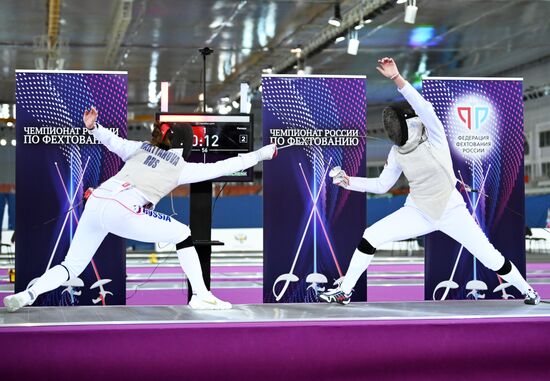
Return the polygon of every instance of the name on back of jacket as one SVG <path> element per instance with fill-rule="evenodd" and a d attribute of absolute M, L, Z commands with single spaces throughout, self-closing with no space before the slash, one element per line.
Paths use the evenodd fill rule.
<path fill-rule="evenodd" d="M 177 165 L 181 157 L 174 153 L 157 147 L 150 144 L 144 142 L 140 148 L 156 156 L 157 157 L 162 159 L 175 166 Z"/>

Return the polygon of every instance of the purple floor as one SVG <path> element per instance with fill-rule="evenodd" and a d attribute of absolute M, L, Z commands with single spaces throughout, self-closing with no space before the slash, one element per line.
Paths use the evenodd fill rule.
<path fill-rule="evenodd" d="M 368 286 L 368 302 L 396 301 L 419 301 L 424 300 L 424 290 L 422 285 L 414 286 L 405 286 L 396 285 L 392 286 Z M 131 298 L 132 292 L 128 291 L 127 305 L 179 305 L 187 303 L 187 297 L 186 293 L 179 290 L 140 290 Z M 248 288 L 213 288 L 212 290 L 215 295 L 234 304 L 255 304 L 262 303 L 262 288 L 246 287 Z M 550 284 L 541 284 L 535 286 L 542 299 L 550 300 Z"/>
<path fill-rule="evenodd" d="M 479 319 L 411 320 L 245 323 L 211 323 L 139 325 L 100 325 L 49 327 L 0 328 L 0 380 L 76 380 L 81 381 L 140 380 L 260 380 L 264 381 L 287 380 L 449 380 L 549 380 L 550 319 L 529 317 L 525 318 Z M 423 265 L 375 265 L 369 269 L 368 301 L 372 302 L 389 301 L 423 301 Z M 262 266 L 215 266 L 212 271 L 213 291 L 217 296 L 236 304 L 262 304 L 262 287 L 230 287 L 232 282 L 250 275 L 261 280 Z M 158 267 L 154 273 L 163 277 L 146 284 L 155 287 L 163 282 L 175 283 L 176 288 L 127 290 L 127 305 L 179 305 L 187 303 L 187 291 L 181 288 L 181 268 L 175 267 Z M 550 299 L 550 284 L 542 280 L 550 270 L 550 263 L 528 265 L 529 278 L 544 299 Z M 146 278 L 156 266 L 127 268 L 130 276 L 141 275 Z M 144 279 L 129 280 L 129 286 L 140 284 Z M 392 286 L 372 284 L 385 280 Z M 418 284 L 398 284 L 412 279 Z M 5 270 L 0 270 L 0 276 L 5 276 Z"/>
<path fill-rule="evenodd" d="M 176 265 L 169 267 L 164 267 L 153 265 L 141 267 L 127 267 L 127 274 L 149 274 L 154 271 L 155 274 L 165 274 L 169 273 L 180 274 L 182 273 L 182 269 Z M 223 272 L 228 273 L 262 273 L 263 269 L 263 266 L 212 266 L 210 270 L 214 273 L 219 273 Z M 1 271 L 0 275 L 2 275 Z"/>
<path fill-rule="evenodd" d="M 135 294 L 131 289 L 127 293 L 127 305 L 182 305 L 187 303 L 187 294 L 185 290 L 177 289 L 166 289 L 164 290 L 139 290 Z M 403 286 L 396 285 L 392 286 L 368 286 L 368 301 L 372 302 L 391 301 L 419 301 L 424 300 L 424 293 L 423 286 Z M 262 288 L 258 287 L 248 287 L 244 288 L 213 288 L 214 294 L 222 299 L 229 301 L 234 304 L 255 304 L 262 303 Z M 536 287 L 542 299 L 550 300 L 550 284 L 538 284 Z M 12 293 L 0 292 L 0 299 Z"/>
<path fill-rule="evenodd" d="M 153 265 L 141 267 L 128 267 L 127 272 L 130 276 L 142 275 L 142 279 L 130 279 L 127 294 L 127 305 L 162 305 L 173 304 L 178 305 L 187 303 L 187 292 L 181 289 L 182 281 L 182 271 L 178 266 L 164 267 Z M 424 264 L 374 264 L 369 267 L 368 278 L 372 282 L 368 287 L 368 300 L 372 302 L 389 301 L 417 301 L 424 300 L 423 280 Z M 252 282 L 261 283 L 263 266 L 212 266 L 213 292 L 219 297 L 235 304 L 251 304 L 262 303 L 262 288 L 254 285 L 246 287 L 239 286 L 231 287 L 229 282 Z M 546 283 L 542 278 L 550 278 L 550 263 L 533 263 L 527 265 L 528 280 L 532 282 L 543 299 L 550 299 L 550 283 Z M 140 284 L 154 271 L 153 275 L 162 275 L 162 278 L 152 278 L 146 282 L 150 287 L 160 282 L 175 284 L 178 288 L 138 288 L 136 293 L 131 286 Z M 7 269 L 0 269 L 0 284 L 10 285 L 7 279 Z M 394 284 L 407 280 L 416 280 L 415 284 Z M 393 285 L 384 285 L 372 284 L 384 280 Z M 2 298 L 11 292 L 0 292 Z"/>
<path fill-rule="evenodd" d="M 264 381 L 295 380 L 449 380 L 548 380 L 550 373 L 550 341 L 543 339 L 550 337 L 550 319 L 525 318 L 521 319 L 461 319 L 439 320 L 267 323 L 124 325 L 65 327 L 6 328 L 0 331 L 4 345 L 0 359 L 3 380 L 76 380 L 81 381 L 140 380 L 260 380 Z"/>

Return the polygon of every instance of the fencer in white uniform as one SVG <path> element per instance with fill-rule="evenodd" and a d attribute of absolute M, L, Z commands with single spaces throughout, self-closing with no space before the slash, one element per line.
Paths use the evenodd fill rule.
<path fill-rule="evenodd" d="M 540 297 L 526 281 L 512 262 L 505 258 L 489 241 L 466 207 L 462 197 L 456 188 L 457 179 L 454 174 L 450 152 L 444 129 L 431 104 L 427 101 L 405 80 L 401 76 L 393 59 L 387 57 L 378 61 L 378 72 L 395 82 L 399 91 L 405 98 L 414 111 L 388 106 L 383 112 L 384 127 L 389 137 L 395 144 L 391 149 L 385 167 L 378 178 L 349 177 L 340 167 L 332 170 L 333 183 L 349 190 L 381 194 L 388 192 L 403 172 L 409 183 L 410 193 L 403 207 L 367 228 L 351 260 L 347 273 L 339 286 L 320 295 L 320 301 L 344 304 L 349 303 L 353 287 L 371 262 L 377 247 L 387 242 L 397 241 L 420 236 L 439 230 L 459 242 L 484 265 L 495 272 L 507 282 L 516 287 L 525 297 L 525 304 L 536 304 L 540 303 Z"/>
<path fill-rule="evenodd" d="M 4 298 L 4 304 L 10 312 L 33 303 L 39 295 L 57 288 L 67 280 L 78 277 L 88 264 L 107 234 L 112 233 L 121 237 L 146 242 L 162 242 L 176 244 L 178 259 L 191 284 L 194 293 L 188 305 L 195 309 L 229 309 L 232 305 L 215 297 L 205 286 L 198 256 L 192 242 L 190 228 L 171 217 L 152 210 L 154 205 L 177 186 L 209 180 L 254 166 L 260 161 L 272 159 L 277 153 L 275 145 L 268 145 L 256 151 L 214 163 L 190 163 L 185 161 L 192 148 L 192 127 L 156 123 L 151 142 L 140 142 L 123 139 L 96 123 L 98 113 L 94 107 L 84 113 L 84 122 L 91 134 L 126 163 L 120 172 L 99 186 L 89 197 L 64 262 L 48 270 L 27 290 Z"/>

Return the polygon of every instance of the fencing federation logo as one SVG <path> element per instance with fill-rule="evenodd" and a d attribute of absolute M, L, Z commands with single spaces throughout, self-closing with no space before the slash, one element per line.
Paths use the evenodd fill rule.
<path fill-rule="evenodd" d="M 494 145 L 495 119 L 496 115 L 491 104 L 475 95 L 468 95 L 457 101 L 450 110 L 452 114 L 453 125 L 456 127 L 450 131 L 452 148 L 458 153 L 463 156 L 470 157 L 482 157 L 488 154 Z"/>
<path fill-rule="evenodd" d="M 489 107 L 485 106 L 458 106 L 457 111 L 460 121 L 466 125 L 469 130 L 479 130 L 488 119 L 489 113 Z"/>

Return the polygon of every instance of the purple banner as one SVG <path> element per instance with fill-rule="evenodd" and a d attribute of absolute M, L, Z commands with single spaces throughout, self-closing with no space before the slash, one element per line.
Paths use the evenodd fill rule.
<path fill-rule="evenodd" d="M 351 176 L 366 176 L 366 97 L 364 77 L 265 76 L 262 81 L 263 117 L 263 130 L 264 144 L 275 143 L 280 147 L 278 158 L 264 163 L 264 302 L 317 302 L 317 292 L 334 287 L 333 283 L 345 273 L 352 255 L 360 240 L 366 225 L 366 198 L 364 194 L 345 190 L 332 184 L 327 172 L 333 167 L 340 166 Z M 364 275 L 357 284 L 353 297 L 354 301 L 366 301 L 366 279 Z"/>
<path fill-rule="evenodd" d="M 422 92 L 424 97 L 431 102 L 437 115 L 444 125 L 451 152 L 455 174 L 461 183 L 459 187 L 470 212 L 496 249 L 513 262 L 525 277 L 524 208 L 524 151 L 522 79 L 470 79 L 432 78 L 423 80 Z M 513 287 L 507 287 L 494 271 L 486 268 L 458 243 L 441 232 L 429 234 L 426 241 L 425 299 L 476 299 L 521 298 L 521 294 Z"/>
<path fill-rule="evenodd" d="M 16 258 L 16 292 L 24 290 L 48 269 L 62 262 L 67 252 L 84 207 L 82 201 L 85 190 L 90 187 L 94 187 L 116 174 L 122 165 L 120 158 L 106 149 L 86 131 L 82 118 L 85 109 L 95 105 L 99 112 L 99 123 L 126 138 L 127 132 L 127 76 L 125 72 L 74 72 L 16 71 L 17 116 L 16 121 L 16 187 L 17 191 L 16 218 L 17 249 Z M 78 278 L 49 293 L 40 296 L 34 305 L 58 305 L 125 304 L 125 241 L 118 237 L 108 235 L 96 253 L 92 262 Z"/>

